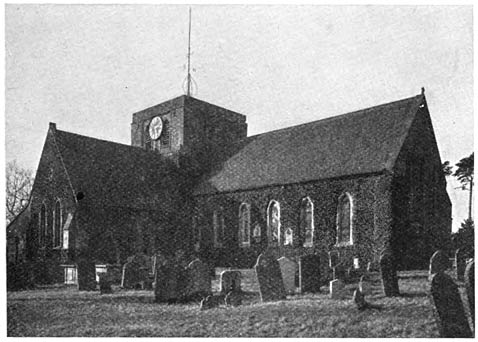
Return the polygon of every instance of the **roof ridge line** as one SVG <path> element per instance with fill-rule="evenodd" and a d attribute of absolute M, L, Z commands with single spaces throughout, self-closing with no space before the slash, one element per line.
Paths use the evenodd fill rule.
<path fill-rule="evenodd" d="M 350 115 L 355 115 L 362 114 L 366 111 L 375 109 L 379 107 L 397 104 L 399 102 L 410 100 L 414 98 L 422 97 L 424 95 L 420 94 L 414 96 L 395 101 L 389 102 L 374 106 L 364 108 L 350 112 L 348 112 L 312 121 L 295 125 L 282 128 L 253 135 L 247 137 L 241 140 L 246 140 L 250 138 L 257 137 L 263 135 L 269 134 L 296 128 L 298 127 L 316 123 L 321 122 L 338 119 Z"/>

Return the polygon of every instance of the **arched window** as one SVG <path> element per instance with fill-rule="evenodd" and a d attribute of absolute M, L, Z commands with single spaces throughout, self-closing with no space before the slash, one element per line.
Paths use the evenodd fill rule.
<path fill-rule="evenodd" d="M 60 247 L 61 245 L 61 239 L 62 233 L 61 235 L 62 219 L 62 210 L 60 201 L 58 200 L 55 204 L 54 216 L 53 229 L 53 247 Z"/>
<path fill-rule="evenodd" d="M 163 120 L 163 126 L 160 141 L 161 146 L 168 147 L 170 146 L 170 127 L 169 122 L 165 117 Z"/>
<path fill-rule="evenodd" d="M 267 230 L 268 234 L 269 244 L 274 245 L 279 245 L 281 241 L 280 220 L 280 207 L 277 201 L 271 200 L 268 206 L 267 213 Z"/>
<path fill-rule="evenodd" d="M 242 203 L 239 209 L 239 245 L 242 247 L 250 246 L 250 205 L 245 203 Z"/>
<path fill-rule="evenodd" d="M 39 242 L 40 246 L 43 246 L 45 242 L 45 238 L 47 226 L 46 209 L 45 203 L 44 205 L 43 203 L 40 210 L 39 223 Z"/>
<path fill-rule="evenodd" d="M 339 197 L 337 213 L 337 244 L 353 244 L 353 203 L 352 196 L 348 193 L 344 193 Z"/>
<path fill-rule="evenodd" d="M 302 241 L 304 247 L 313 247 L 314 227 L 313 203 L 309 197 L 301 199 L 300 207 L 299 224 L 300 230 L 300 234 Z"/>
<path fill-rule="evenodd" d="M 213 220 L 214 242 L 214 246 L 217 247 L 223 247 L 224 240 L 225 226 L 225 221 L 223 211 L 223 209 L 221 208 L 213 212 Z"/>

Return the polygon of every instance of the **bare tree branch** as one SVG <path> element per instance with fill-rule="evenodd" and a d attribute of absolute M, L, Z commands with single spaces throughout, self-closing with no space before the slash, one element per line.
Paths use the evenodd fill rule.
<path fill-rule="evenodd" d="M 17 164 L 16 160 L 13 160 L 6 165 L 6 216 L 7 222 L 11 222 L 23 209 L 27 204 L 33 183 L 32 170 L 24 169 Z"/>

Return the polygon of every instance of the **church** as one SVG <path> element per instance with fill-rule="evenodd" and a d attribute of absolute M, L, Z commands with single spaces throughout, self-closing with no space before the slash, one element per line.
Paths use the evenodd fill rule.
<path fill-rule="evenodd" d="M 67 132 L 50 122 L 28 206 L 9 226 L 8 251 L 9 260 L 22 261 L 34 265 L 36 283 L 66 283 L 75 281 L 77 269 L 83 260 L 107 267 L 124 264 L 127 258 L 139 253 L 151 256 L 156 253 L 171 254 L 182 249 L 189 258 L 198 257 L 217 267 L 252 268 L 259 254 L 265 251 L 278 257 L 286 256 L 295 260 L 305 255 L 317 254 L 325 275 L 328 264 L 328 252 L 337 250 L 345 263 L 358 268 L 377 261 L 384 249 L 392 251 L 399 269 L 424 269 L 434 251 L 449 246 L 451 231 L 451 206 L 424 89 L 415 96 L 337 116 L 252 136 L 247 135 L 247 119 L 245 115 L 184 95 L 132 114 L 130 146 Z"/>

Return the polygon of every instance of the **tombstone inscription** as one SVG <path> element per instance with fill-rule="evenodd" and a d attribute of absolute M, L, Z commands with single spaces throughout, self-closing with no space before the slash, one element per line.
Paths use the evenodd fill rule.
<path fill-rule="evenodd" d="M 279 262 L 275 259 L 273 257 L 260 254 L 254 267 L 259 286 L 261 301 L 264 302 L 284 299 L 286 298 L 286 294 L 279 264 Z"/>

